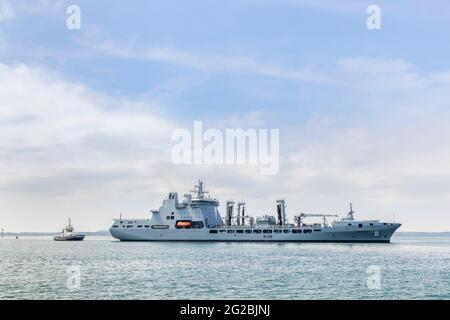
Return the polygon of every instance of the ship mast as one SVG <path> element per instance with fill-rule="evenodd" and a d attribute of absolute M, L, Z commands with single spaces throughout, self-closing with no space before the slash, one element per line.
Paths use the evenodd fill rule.
<path fill-rule="evenodd" d="M 67 222 L 69 222 L 65 229 L 63 229 L 63 234 L 64 232 L 64 231 L 69 232 L 73 232 L 73 228 L 71 224 L 71 220 L 69 217 L 69 221 Z"/>
<path fill-rule="evenodd" d="M 349 211 L 347 219 L 350 220 L 354 220 L 354 213 L 352 203 L 350 203 L 350 213 Z"/>
<path fill-rule="evenodd" d="M 197 185 L 195 185 L 193 190 L 190 191 L 196 193 L 197 193 L 197 198 L 200 199 L 205 199 L 205 194 L 209 193 L 209 192 L 203 189 L 203 181 L 199 179 Z"/>

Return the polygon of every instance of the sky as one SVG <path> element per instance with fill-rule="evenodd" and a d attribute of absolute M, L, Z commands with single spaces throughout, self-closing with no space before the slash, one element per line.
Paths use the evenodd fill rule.
<path fill-rule="evenodd" d="M 349 202 L 353 202 L 357 218 L 402 222 L 401 231 L 450 231 L 450 53 L 450 3 L 446 1 L 283 0 L 195 1 L 131 1 L 0 0 L 0 226 L 7 231 L 58 231 L 71 217 L 76 229 L 86 231 L 105 230 L 116 217 L 148 217 L 150 210 L 158 208 L 169 191 L 187 193 L 200 177 L 208 190 L 223 203 L 230 199 L 247 201 L 247 212 L 255 216 L 275 212 L 275 199 L 286 198 L 288 218 L 301 213 L 347 214 Z M 202 121 L 205 128 L 280 129 L 280 168 L 276 175 L 261 175 L 258 167 L 250 165 L 178 165 L 171 160 L 172 134 L 177 127 L 192 130 L 195 120 Z M 369 30 L 366 25 L 368 5 L 378 5 L 381 11 L 381 30 Z M 69 5 L 78 5 L 81 11 L 81 29 L 67 29 Z"/>

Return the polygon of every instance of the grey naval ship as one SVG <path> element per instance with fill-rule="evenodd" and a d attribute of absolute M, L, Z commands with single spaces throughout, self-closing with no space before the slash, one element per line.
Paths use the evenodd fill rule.
<path fill-rule="evenodd" d="M 185 194 L 180 202 L 177 193 L 170 192 L 158 210 L 151 210 L 152 215 L 150 219 L 115 219 L 109 231 L 113 237 L 122 241 L 221 241 L 286 242 L 373 242 L 386 243 L 390 242 L 391 236 L 402 224 L 382 222 L 378 220 L 355 220 L 354 213 L 351 203 L 349 213 L 340 220 L 338 215 L 324 214 L 310 214 L 300 213 L 294 217 L 294 223 L 290 223 L 286 216 L 286 205 L 284 200 L 276 200 L 276 215 L 266 215 L 256 218 L 246 215 L 244 202 L 227 201 L 225 208 L 227 213 L 224 220 L 218 210 L 219 201 L 209 196 L 202 181 L 198 182 L 191 194 Z M 320 219 L 320 223 L 307 223 L 309 218 Z"/>

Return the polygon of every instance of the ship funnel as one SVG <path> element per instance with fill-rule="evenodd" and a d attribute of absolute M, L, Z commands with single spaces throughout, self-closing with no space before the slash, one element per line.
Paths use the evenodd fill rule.
<path fill-rule="evenodd" d="M 240 225 L 245 225 L 245 202 L 239 202 L 238 205 L 237 220 L 237 224 Z"/>
<path fill-rule="evenodd" d="M 285 210 L 286 206 L 285 204 L 285 200 L 278 200 L 276 201 L 277 205 L 277 211 L 278 219 L 277 224 L 281 226 L 284 226 L 286 223 L 286 217 Z"/>
<path fill-rule="evenodd" d="M 234 206 L 235 202 L 233 201 L 227 201 L 226 206 L 227 210 L 226 219 L 226 224 L 227 226 L 231 226 L 232 224 L 232 219 L 234 210 Z"/>

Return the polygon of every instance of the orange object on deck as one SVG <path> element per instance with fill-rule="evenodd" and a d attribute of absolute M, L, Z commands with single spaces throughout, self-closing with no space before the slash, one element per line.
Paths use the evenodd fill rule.
<path fill-rule="evenodd" d="M 176 223 L 176 227 L 179 228 L 191 228 L 192 226 L 192 222 L 190 221 L 179 221 Z"/>

